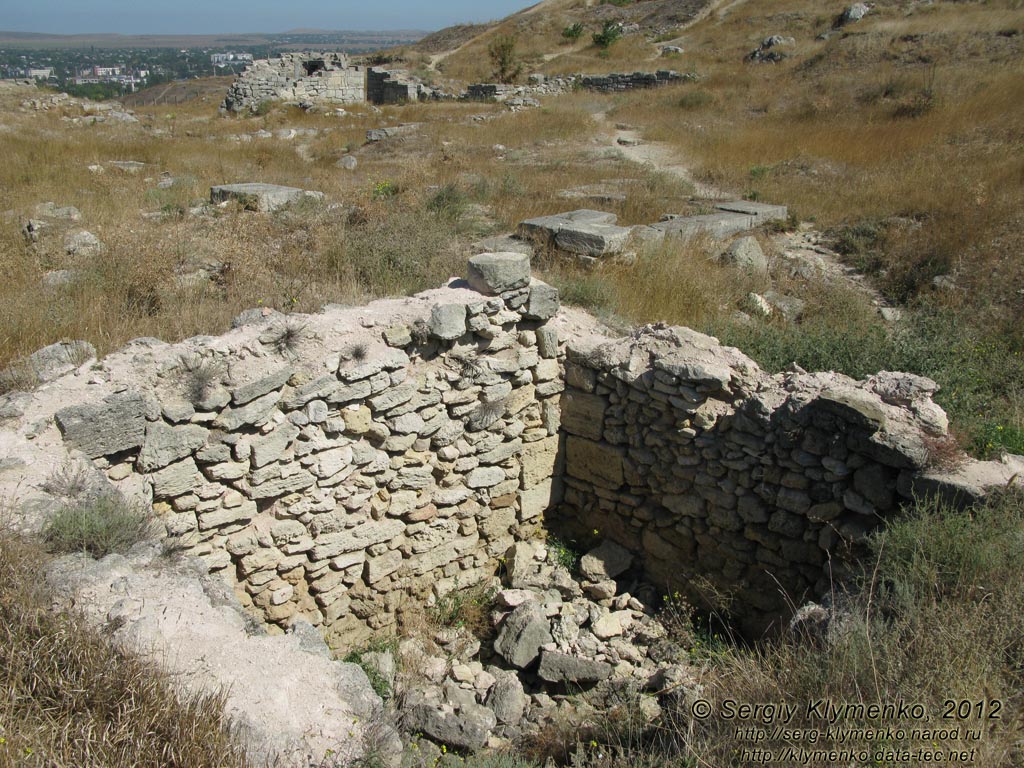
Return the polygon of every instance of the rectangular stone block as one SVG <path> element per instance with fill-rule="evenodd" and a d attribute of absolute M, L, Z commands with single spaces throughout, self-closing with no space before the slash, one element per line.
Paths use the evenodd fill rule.
<path fill-rule="evenodd" d="M 623 463 L 624 449 L 581 438 L 570 434 L 566 439 L 567 471 L 570 476 L 604 488 L 617 489 L 623 485 L 624 479 Z"/>

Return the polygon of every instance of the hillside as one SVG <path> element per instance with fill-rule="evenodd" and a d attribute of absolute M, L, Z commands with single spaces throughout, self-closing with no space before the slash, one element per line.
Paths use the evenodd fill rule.
<path fill-rule="evenodd" d="M 237 114 L 218 114 L 223 81 L 167 85 L 128 104 L 92 103 L 17 82 L 0 82 L 0 480 L 0 766 L 266 765 L 278 740 L 299 765 L 424 768 L 730 768 L 744 764 L 1014 768 L 1024 763 L 1024 496 L 1024 179 L 1024 12 L 1020 0 L 879 0 L 861 13 L 845 0 L 727 0 L 707 3 L 546 1 L 492 24 L 457 26 L 379 56 L 455 90 L 494 77 L 496 42 L 504 42 L 509 87 L 490 100 L 436 98 L 414 103 L 284 103 L 263 99 Z M 923 708 L 909 717 L 865 714 L 866 706 L 902 702 Z M 180 650 L 138 665 L 129 645 Z M 637 72 L 637 77 L 562 78 L 562 74 Z"/>

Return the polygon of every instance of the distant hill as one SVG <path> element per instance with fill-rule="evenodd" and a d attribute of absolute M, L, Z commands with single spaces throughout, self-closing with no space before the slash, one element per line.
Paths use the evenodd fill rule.
<path fill-rule="evenodd" d="M 0 45 L 7 47 L 42 48 L 145 48 L 216 48 L 274 46 L 286 48 L 329 47 L 355 52 L 362 52 L 386 47 L 415 43 L 428 33 L 418 30 L 351 31 L 343 30 L 294 30 L 277 33 L 232 33 L 201 35 L 127 35 L 108 33 L 65 35 L 0 30 Z"/>

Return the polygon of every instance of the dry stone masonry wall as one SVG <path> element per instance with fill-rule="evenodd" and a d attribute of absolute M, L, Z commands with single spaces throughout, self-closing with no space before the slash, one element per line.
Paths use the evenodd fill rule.
<path fill-rule="evenodd" d="M 412 297 L 300 317 L 253 309 L 239 317 L 231 333 L 170 344 L 143 338 L 100 361 L 67 358 L 35 391 L 0 397 L 0 492 L 37 528 L 58 505 L 55 477 L 81 466 L 126 496 L 152 503 L 171 545 L 188 553 L 231 582 L 241 603 L 274 629 L 309 622 L 340 647 L 350 647 L 394 624 L 402 609 L 492 577 L 512 545 L 534 537 L 544 522 L 581 542 L 612 541 L 628 549 L 655 586 L 706 598 L 701 584 L 730 597 L 732 614 L 753 632 L 787 616 L 787 605 L 822 595 L 845 574 L 867 535 L 916 494 L 931 491 L 969 500 L 1013 480 L 1019 465 L 972 461 L 952 476 L 928 472 L 929 446 L 946 435 L 946 416 L 932 401 L 933 381 L 885 371 L 861 383 L 836 374 L 766 374 L 738 351 L 685 328 L 647 327 L 614 342 L 584 313 L 560 308 L 557 290 L 531 277 L 528 255 L 510 252 L 474 255 L 467 279 Z"/>
<path fill-rule="evenodd" d="M 366 101 L 366 72 L 364 68 L 351 65 L 347 56 L 340 53 L 306 53 L 285 53 L 279 58 L 254 61 L 231 85 L 222 106 L 224 111 L 239 112 L 246 109 L 253 109 L 266 100 L 292 101 L 300 103 L 332 102 L 344 104 Z"/>
<path fill-rule="evenodd" d="M 497 561 L 515 541 L 535 529 L 551 500 L 558 445 L 558 397 L 562 389 L 557 333 L 546 324 L 559 308 L 557 290 L 530 278 L 529 258 L 520 254 L 484 254 L 471 260 L 470 281 L 410 300 L 372 305 L 356 316 L 335 310 L 302 319 L 251 313 L 239 330 L 218 339 L 201 338 L 176 346 L 145 342 L 130 347 L 123 374 L 99 367 L 89 394 L 53 414 L 66 448 L 102 467 L 110 480 L 146 488 L 173 545 L 230 577 L 243 604 L 273 625 L 285 627 L 300 618 L 322 629 L 332 641 L 349 646 L 392 623 L 407 600 L 419 603 L 494 574 Z"/>
<path fill-rule="evenodd" d="M 749 632 L 757 633 L 789 616 L 791 606 L 825 595 L 845 576 L 868 535 L 916 494 L 938 491 L 968 499 L 972 485 L 928 474 L 929 446 L 946 435 L 946 414 L 931 401 L 935 383 L 914 375 L 882 372 L 860 383 L 838 374 L 789 373 L 770 377 L 737 350 L 720 346 L 714 339 L 684 328 L 646 327 L 627 339 L 601 344 L 569 343 L 562 411 L 566 466 L 564 503 L 554 524 L 583 542 L 596 533 L 640 555 L 652 582 L 666 591 L 682 590 L 699 603 L 716 606 L 715 596 L 725 596 L 731 615 Z M 1009 468 L 995 473 L 1004 483 L 1011 478 Z"/>

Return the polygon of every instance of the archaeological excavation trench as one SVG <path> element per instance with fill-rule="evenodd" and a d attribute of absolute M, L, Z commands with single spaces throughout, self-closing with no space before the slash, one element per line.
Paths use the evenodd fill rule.
<path fill-rule="evenodd" d="M 681 592 L 697 605 L 722 608 L 739 629 L 753 636 L 786 625 L 793 605 L 820 598 L 849 573 L 867 536 L 912 497 L 930 492 L 965 501 L 1009 480 L 1009 469 L 998 463 L 968 463 L 955 477 L 928 470 L 930 446 L 946 434 L 945 414 L 930 400 L 936 385 L 914 375 L 882 372 L 862 382 L 832 373 L 767 374 L 742 353 L 688 329 L 650 325 L 613 339 L 592 316 L 559 305 L 557 290 L 531 277 L 529 257 L 516 252 L 473 256 L 467 278 L 415 296 L 296 317 L 258 309 L 246 313 L 221 337 L 196 337 L 174 345 L 142 338 L 100 361 L 88 360 L 31 392 L 2 398 L 1 491 L 19 502 L 24 527 L 37 529 L 62 501 L 46 491 L 47 479 L 68 466 L 87 466 L 101 486 L 153 506 L 163 530 L 163 549 L 191 556 L 198 565 L 159 587 L 160 558 L 149 551 L 145 574 L 135 560 L 73 558 L 59 567 L 66 582 L 91 592 L 106 621 L 146 617 L 146 602 L 179 592 L 197 601 L 194 620 L 165 626 L 167 612 L 151 619 L 179 652 L 167 663 L 194 668 L 185 652 L 203 621 L 228 623 L 219 649 L 200 653 L 211 681 L 248 674 L 264 685 L 286 673 L 288 654 L 314 650 L 319 664 L 331 664 L 323 640 L 342 653 L 392 629 L 403 611 L 504 574 L 531 590 L 560 592 L 566 601 L 546 616 L 539 601 L 505 593 L 497 648 L 511 670 L 537 675 L 545 682 L 594 683 L 619 666 L 647 670 L 613 641 L 633 625 L 633 642 L 653 642 L 644 604 L 624 593 L 625 579 L 641 579 L 663 593 Z M 442 702 L 420 701 L 420 713 L 450 712 L 437 741 L 479 748 L 494 734 L 514 735 L 515 701 L 482 711 L 502 685 L 506 671 L 475 669 L 471 654 L 458 661 L 457 683 Z M 597 553 L 584 570 L 585 614 L 566 624 L 564 608 L 584 592 L 539 565 L 546 530 Z M 336 709 L 356 721 L 374 710 L 371 692 L 359 706 L 339 699 Z M 234 670 L 249 654 L 265 660 L 259 670 Z M 291 684 L 311 698 L 320 676 Z M 271 703 L 241 702 L 233 713 L 240 716 Z M 344 691 L 365 690 L 348 678 Z"/>

